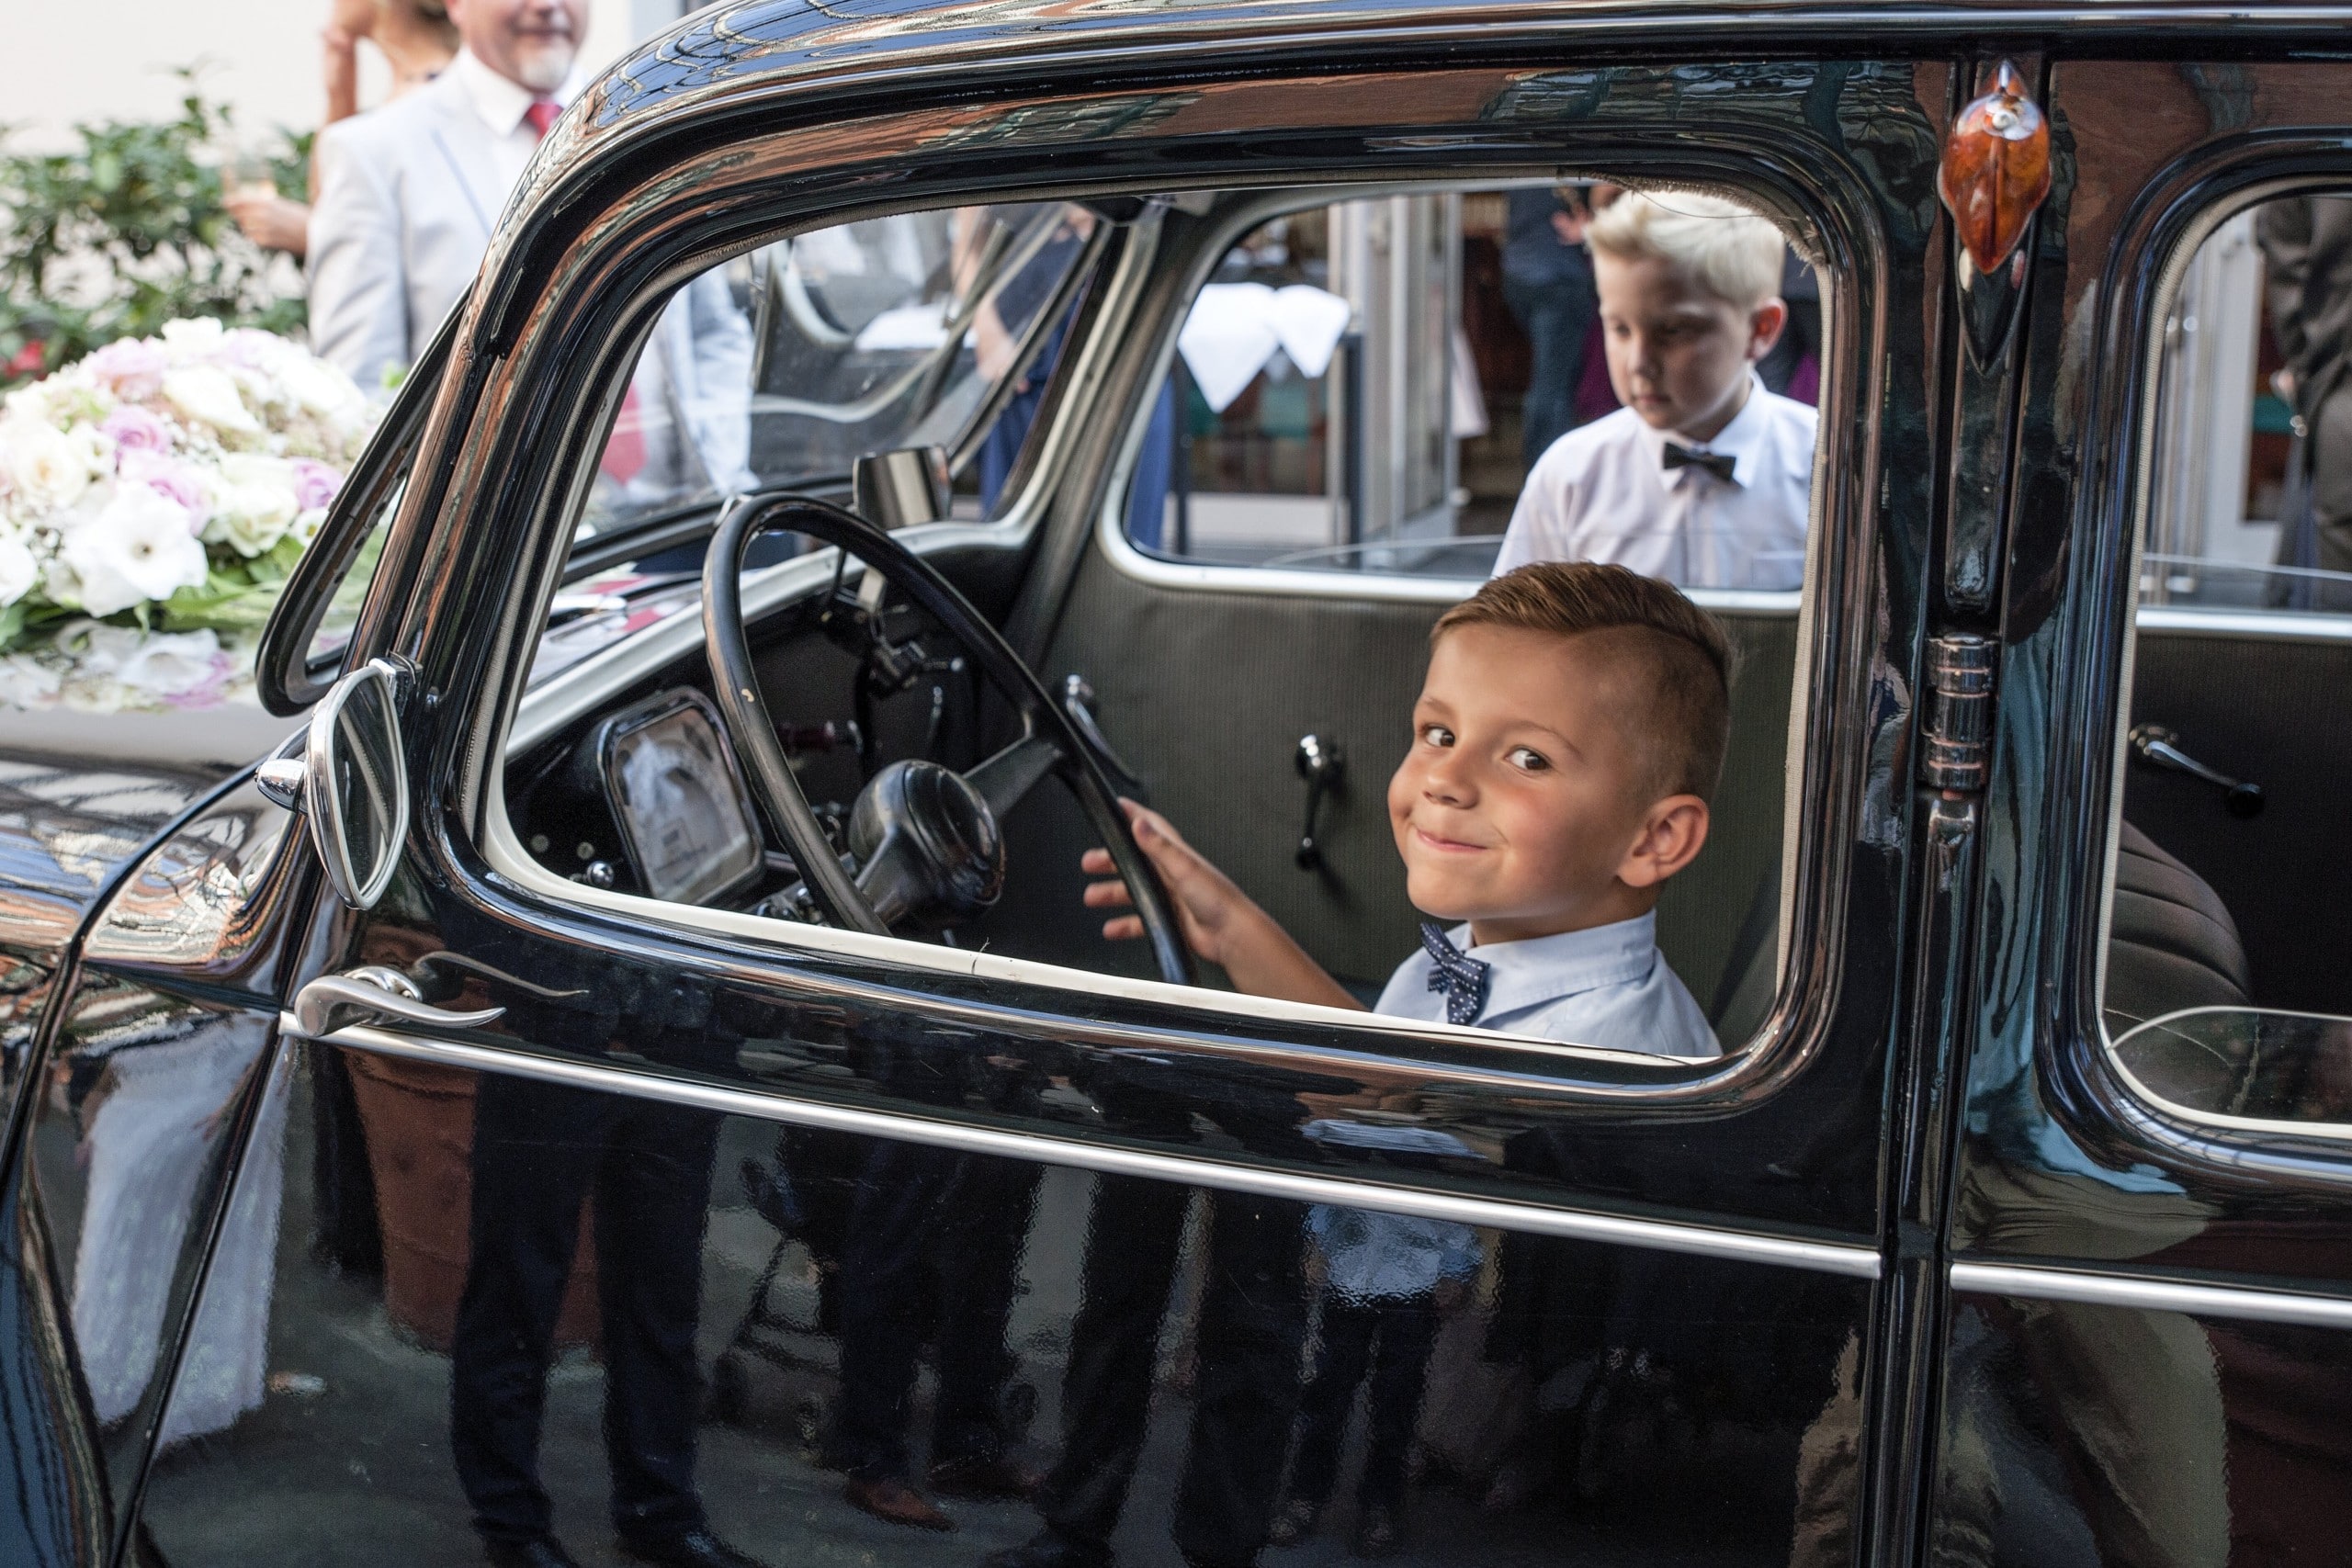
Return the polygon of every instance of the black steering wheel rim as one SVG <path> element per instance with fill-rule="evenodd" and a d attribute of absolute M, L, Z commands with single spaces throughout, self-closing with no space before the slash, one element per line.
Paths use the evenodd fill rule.
<path fill-rule="evenodd" d="M 1042 739 L 1057 752 L 1052 771 L 1068 782 L 1128 888 L 1161 978 L 1183 986 L 1196 983 L 1192 959 L 1156 871 L 1136 846 L 1114 787 L 1083 734 L 994 626 L 941 574 L 881 528 L 845 508 L 810 497 L 791 495 L 739 501 L 723 513 L 706 557 L 703 574 L 703 626 L 718 707 L 762 807 L 793 854 L 812 899 L 835 924 L 877 935 L 892 934 L 847 869 L 841 864 L 794 773 L 761 691 L 741 607 L 741 570 L 749 543 L 762 533 L 786 527 L 843 551 L 904 593 L 958 643 L 984 677 L 1012 704 L 1023 727 L 1023 740 Z"/>

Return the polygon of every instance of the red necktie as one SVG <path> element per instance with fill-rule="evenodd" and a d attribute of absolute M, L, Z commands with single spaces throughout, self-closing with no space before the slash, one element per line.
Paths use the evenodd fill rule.
<path fill-rule="evenodd" d="M 531 102 L 526 109 L 524 118 L 533 129 L 537 138 L 543 139 L 561 112 L 561 106 L 552 99 L 541 98 Z"/>

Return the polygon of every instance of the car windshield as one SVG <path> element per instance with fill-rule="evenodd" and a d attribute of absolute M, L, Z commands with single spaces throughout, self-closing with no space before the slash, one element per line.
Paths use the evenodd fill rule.
<path fill-rule="evenodd" d="M 750 254 L 690 283 L 663 312 L 641 356 L 605 451 L 580 530 L 582 538 L 610 536 L 753 490 L 841 481 L 861 454 L 935 446 L 956 457 L 1002 382 L 1045 350 L 1072 292 L 1069 287 L 1094 233 L 1094 215 L 1079 206 L 1048 202 L 898 214 L 803 233 Z"/>

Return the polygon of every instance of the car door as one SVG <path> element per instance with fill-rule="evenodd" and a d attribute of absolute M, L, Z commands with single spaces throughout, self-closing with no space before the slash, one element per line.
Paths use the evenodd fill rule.
<path fill-rule="evenodd" d="M 2072 149 L 2040 221 L 2028 328 L 2018 341 L 2022 395 L 2001 615 L 1997 728 L 1967 998 L 1970 1058 L 1953 1179 L 1951 1254 L 1930 1552 L 1970 1562 L 2256 1563 L 2341 1556 L 2341 1504 L 2351 1460 L 2342 1389 L 2352 1352 L 2336 946 L 2339 811 L 2328 795 L 2340 637 L 2329 615 L 2180 602 L 2256 574 L 2182 553 L 2170 489 L 2201 483 L 2192 449 L 2244 452 L 2256 344 L 2242 332 L 2202 403 L 2180 321 L 2221 335 L 2230 311 L 2257 312 L 2258 258 L 2245 256 L 2237 297 L 2190 261 L 2271 202 L 2340 185 L 2343 73 L 2335 63 L 2127 62 L 2067 56 L 2050 63 L 2050 106 Z M 2198 498 L 2198 536 L 2239 533 L 2246 499 L 2235 475 Z M 2228 810 L 2232 780 L 2194 777 L 2182 756 L 2273 791 L 2260 817 Z M 2154 722 L 2175 732 L 2169 757 L 2130 744 L 2128 728 Z"/>
<path fill-rule="evenodd" d="M 1249 1561 L 1266 1539 L 1317 1309 L 1302 1238 L 1311 1205 L 1473 1227 L 1487 1299 L 1513 1292 L 1516 1343 L 1456 1328 L 1439 1348 L 1470 1440 L 1546 1455 L 1538 1507 L 1580 1479 L 1575 1516 L 1482 1511 L 1473 1497 L 1429 1505 L 1418 1550 L 1447 1561 L 1687 1550 L 1746 1561 L 1850 1557 L 1906 1526 L 1893 1424 L 1920 1371 L 1923 1255 L 1889 1203 L 1932 1134 L 1910 1101 L 1946 1046 L 1940 971 L 1912 976 L 1914 932 L 1937 931 L 1911 868 L 1930 828 L 1906 766 L 1926 639 L 1945 275 L 1934 160 L 1958 79 L 1939 60 L 1745 62 L 1645 62 L 1453 66 L 1408 41 L 1319 56 L 1363 73 L 1340 102 L 1312 74 L 1216 84 L 1142 49 L 1174 25 L 1133 23 L 1135 86 L 1092 89 L 1026 58 L 985 104 L 926 75 L 923 48 L 904 44 L 902 100 L 814 146 L 780 135 L 724 146 L 726 96 L 651 95 L 624 142 L 590 142 L 503 239 L 424 438 L 430 480 L 408 495 L 353 646 L 383 660 L 348 737 L 379 764 L 311 773 L 309 795 L 405 764 L 406 787 L 336 807 L 373 833 L 324 843 L 389 879 L 374 902 L 311 897 L 287 926 L 286 1137 L 247 1146 L 239 1196 L 269 1169 L 287 1184 L 276 1225 L 220 1236 L 200 1308 L 264 1318 L 278 1403 L 233 1438 L 153 1468 L 141 1529 L 173 1562 L 302 1561 L 363 1544 L 445 1558 L 510 1531 L 658 1533 L 704 1524 L 777 1561 L 846 1550 L 931 1554 L 835 1491 L 909 1466 L 919 1352 L 931 1345 L 930 1461 L 975 1458 L 948 1440 L 961 1418 L 1055 1472 L 1035 1508 L 1114 1540 L 1123 1561 Z M 1792 671 L 1791 815 L 1777 998 L 1751 1048 L 1697 1069 L 1607 1051 L 1529 1055 L 979 953 L 661 905 L 533 871 L 504 815 L 500 761 L 583 490 L 667 279 L 752 240 L 858 209 L 876 170 L 942 206 L 988 187 L 1001 147 L 1019 148 L 1034 194 L 1102 194 L 1142 152 L 1170 189 L 1212 184 L 1278 150 L 1295 179 L 1360 168 L 1430 177 L 1470 161 L 1526 175 L 1572 156 L 1660 163 L 1673 144 L 1797 214 L 1838 264 L 1817 558 Z M 1097 523 L 1165 362 L 1125 354 L 1106 326 L 1067 369 L 1026 495 L 1029 618 L 1107 688 L 1114 736 L 1149 758 L 1169 742 L 1120 717 L 1192 700 L 1147 674 L 1162 622 L 1337 653 L 1298 693 L 1253 714 L 1234 750 L 1261 780 L 1301 726 L 1407 684 L 1430 600 L 1199 589 L 1175 615 L 1114 573 Z M 1001 1472 L 995 1495 L 956 1509 L 954 1555 L 1021 1542 L 1040 1521 Z M 1350 693 L 1350 627 L 1378 643 L 1381 680 Z M 643 227 L 583 225 L 582 201 L 633 211 Z M 726 50 L 752 38 L 732 21 L 688 35 Z M 173 1398 L 202 1398 L 193 1350 Z M 643 92 L 671 55 L 619 77 Z"/>

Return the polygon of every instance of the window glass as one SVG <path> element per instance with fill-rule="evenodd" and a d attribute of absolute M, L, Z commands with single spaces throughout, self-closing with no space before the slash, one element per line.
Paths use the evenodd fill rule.
<path fill-rule="evenodd" d="M 1156 415 L 1138 457 L 1126 518 L 1132 542 L 1165 556 L 1234 565 L 1479 579 L 1494 570 L 1514 516 L 1553 538 L 1510 562 L 1542 557 L 1617 559 L 1686 587 L 1792 590 L 1802 584 L 1812 425 L 1779 432 L 1784 477 L 1775 519 L 1759 526 L 1749 507 L 1701 505 L 1664 522 L 1603 500 L 1621 520 L 1607 539 L 1559 511 L 1563 487 L 1619 484 L 1631 476 L 1555 473 L 1530 489 L 1538 460 L 1560 440 L 1622 410 L 1588 225 L 1625 193 L 1603 184 L 1411 194 L 1304 209 L 1259 223 L 1224 253 L 1182 324 L 1165 418 Z M 1755 385 L 1808 408 L 1818 399 L 1822 332 L 1818 281 L 1783 244 L 1770 346 L 1754 359 Z M 1687 230 L 1731 217 L 1703 200 L 1669 196 L 1647 199 Z M 1750 417 L 1711 444 L 1734 456 L 1753 445 Z M 1619 306 L 1618 342 L 1642 341 L 1626 303 Z M 1654 426 L 1713 425 L 1660 415 Z"/>
<path fill-rule="evenodd" d="M 1437 187 L 1333 205 L 1303 191 L 1286 209 L 1260 190 L 1195 191 L 1124 209 L 1146 276 L 1105 300 L 1089 352 L 1172 367 L 1144 409 L 1056 400 L 1080 434 L 1131 432 L 1124 533 L 1155 558 L 1345 577 L 1453 580 L 1443 593 L 1404 593 L 1372 613 L 1344 593 L 1186 596 L 1123 560 L 1089 553 L 1033 664 L 1106 773 L 1215 864 L 1304 950 L 1317 972 L 1261 973 L 1204 953 L 1211 982 L 1276 1000 L 1374 1005 L 1395 1016 L 1698 1060 L 1747 1043 L 1775 997 L 1788 746 L 1816 436 L 1817 323 L 1792 308 L 1789 243 L 1770 220 L 1721 198 L 1535 185 L 1470 191 Z M 707 904 L 800 926 L 843 920 L 798 868 L 846 856 L 878 900 L 861 925 L 1102 975 L 1158 974 L 1138 944 L 1105 931 L 1090 824 L 1066 795 L 1070 771 L 1012 743 L 988 658 L 917 596 L 798 535 L 754 540 L 745 596 L 747 651 L 817 827 L 753 801 L 727 713 L 698 660 L 537 732 L 504 784 L 514 840 L 544 873 L 625 896 Z M 757 482 L 837 493 L 857 458 L 930 447 L 943 459 L 906 468 L 952 515 L 993 515 L 1073 342 L 1079 273 L 1111 219 L 1076 205 L 913 212 L 798 237 L 690 284 L 654 333 L 595 479 L 588 525 L 533 667 L 543 682 L 696 602 L 703 546 L 673 529 L 640 554 L 608 547 L 626 521 L 663 518 L 734 449 Z M 1470 807 L 1401 845 L 1384 802 L 1413 769 L 1436 778 L 1470 753 L 1526 787 L 1527 832 L 1553 834 L 1529 917 L 1408 884 L 1487 831 Z M 1432 627 L 1515 552 L 1517 562 L 1629 567 L 1639 586 L 1566 573 L 1532 653 Z M 933 841 L 1003 848 L 1002 896 L 962 906 L 890 857 Z M 1012 554 L 938 532 L 913 538 L 975 604 L 1019 603 Z M 1657 864 L 1628 880 L 1577 846 L 1655 814 Z M 1623 335 L 1638 409 L 1608 402 L 1610 334 Z M 1629 988 L 1617 1013 L 1563 978 L 1599 966 Z M 1621 290 L 1587 233 L 1658 275 Z M 664 872 L 675 845 L 731 873 L 705 882 Z M 688 748 L 671 730 L 696 712 L 722 744 Z M 1640 720 L 1579 692 L 1642 689 Z M 934 768 L 972 778 L 1000 833 Z M 1197 280 L 1181 318 L 1159 314 L 1168 284 Z M 923 802 L 962 800 L 967 818 L 922 826 Z M 1617 641 L 1580 637 L 1596 626 L 1644 628 Z M 1506 674 L 1531 662 L 1544 672 L 1522 692 Z M 1693 600 L 1674 589 L 1769 591 Z M 696 404 L 693 388 L 752 389 Z M 878 489 L 854 499 L 884 523 Z"/>
<path fill-rule="evenodd" d="M 1087 209 L 1059 204 L 1027 204 L 898 214 L 812 231 L 764 247 L 693 280 L 666 307 L 639 358 L 602 456 L 581 526 L 583 536 L 608 535 L 757 489 L 844 481 L 860 455 L 929 446 L 956 457 L 1002 381 L 1051 365 L 1066 299 L 1097 220 Z M 1001 437 L 959 455 L 1006 468 Z"/>
<path fill-rule="evenodd" d="M 2156 365 L 2120 832 L 2102 1005 L 2118 1062 L 2146 1092 L 2188 1113 L 2271 1123 L 2352 1123 L 2343 1086 L 2352 980 L 2341 960 L 2352 929 L 2339 889 L 2352 866 L 2352 830 L 2335 782 L 2352 762 L 2340 705 L 2352 666 L 2352 197 L 2322 193 L 2270 201 L 2229 215 L 2184 265 L 2155 348 Z"/>

